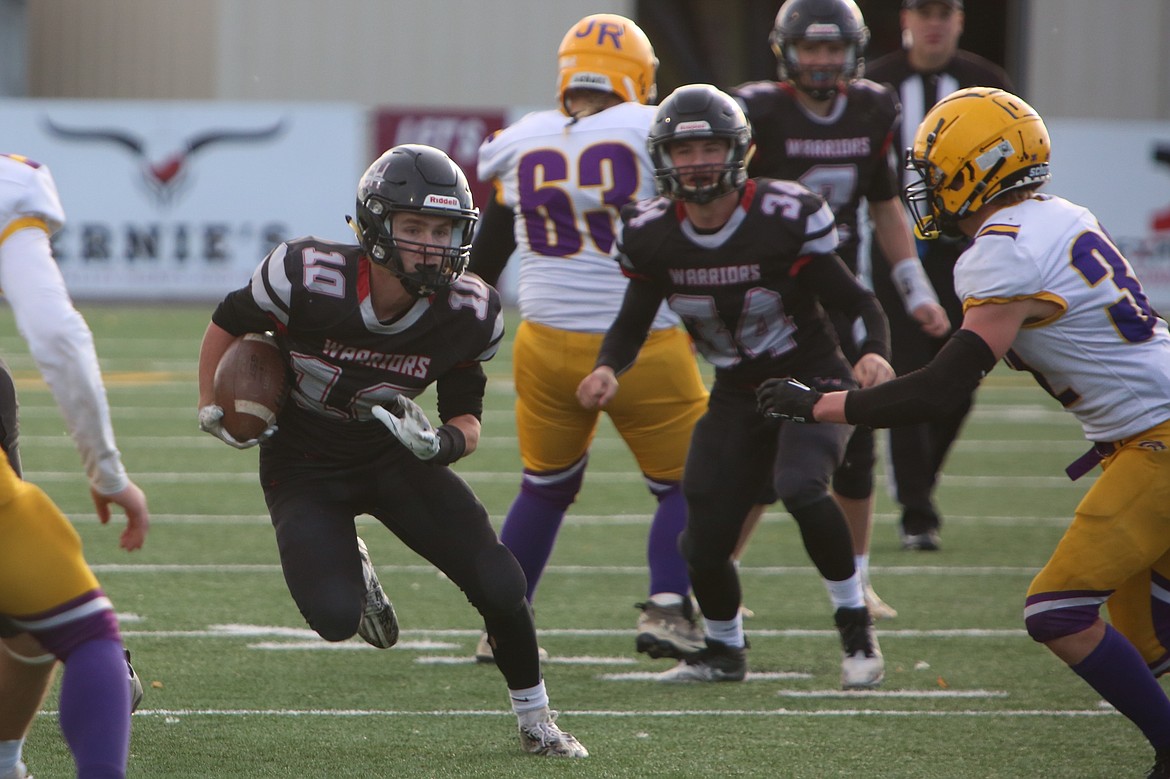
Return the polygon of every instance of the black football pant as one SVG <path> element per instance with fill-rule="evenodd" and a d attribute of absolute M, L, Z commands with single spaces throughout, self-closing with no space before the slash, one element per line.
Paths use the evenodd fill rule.
<path fill-rule="evenodd" d="M 933 498 L 938 477 L 949 450 L 960 432 L 973 400 L 973 395 L 961 408 L 943 418 L 926 423 L 889 428 L 889 461 L 896 499 L 902 509 L 901 526 L 903 534 L 919 534 L 940 528 L 941 519 Z M 873 288 L 888 317 L 891 334 L 892 365 L 898 376 L 926 366 L 950 337 L 934 338 L 927 335 L 906 311 L 889 275 L 888 267 L 879 255 L 874 256 Z M 928 243 L 922 262 L 954 329 L 962 323 L 962 306 L 954 291 L 953 268 L 963 246 L 936 241 Z"/>
<path fill-rule="evenodd" d="M 688 506 L 688 524 L 680 542 L 692 583 L 692 588 L 704 615 L 711 619 L 731 620 L 738 611 L 743 594 L 731 557 L 748 511 L 771 481 L 775 494 L 797 521 L 808 556 L 824 578 L 841 581 L 855 573 L 850 530 L 842 511 L 829 494 L 829 480 L 841 461 L 852 427 L 846 425 L 783 423 L 763 418 L 757 411 L 754 391 L 724 388 L 717 382 L 711 394 L 707 413 L 696 423 L 682 483 Z"/>
<path fill-rule="evenodd" d="M 465 482 L 446 466 L 427 465 L 399 446 L 356 464 L 313 461 L 281 449 L 278 435 L 272 442 L 261 445 L 260 476 L 272 520 L 287 587 L 308 624 L 327 641 L 341 641 L 354 636 L 361 618 L 365 588 L 356 541 L 355 517 L 364 513 L 375 517 L 412 550 L 430 562 L 458 586 L 483 617 L 486 629 L 496 642 L 496 663 L 512 690 L 536 686 L 541 678 L 533 616 L 525 598 L 525 576 L 513 556 L 498 540 L 484 508 Z"/>

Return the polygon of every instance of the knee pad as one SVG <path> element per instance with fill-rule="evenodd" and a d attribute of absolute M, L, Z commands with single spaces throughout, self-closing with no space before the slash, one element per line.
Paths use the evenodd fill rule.
<path fill-rule="evenodd" d="M 501 544 L 497 544 L 480 554 L 476 562 L 477 592 L 467 592 L 468 598 L 482 613 L 493 613 L 501 615 L 513 614 L 518 608 L 526 607 L 526 578 L 520 565 L 510 551 Z"/>
<path fill-rule="evenodd" d="M 1055 606 L 1052 600 L 1040 600 L 1038 596 L 1029 597 L 1025 610 L 1025 624 L 1028 634 L 1034 641 L 1043 643 L 1086 630 L 1096 622 L 1099 617 L 1099 609 L 1105 598 L 1094 598 L 1092 603 L 1079 603 L 1063 607 Z"/>
<path fill-rule="evenodd" d="M 834 492 L 846 498 L 860 500 L 870 497 L 874 484 L 873 473 L 876 461 L 873 432 L 871 428 L 858 427 L 854 432 L 848 443 L 843 461 L 833 474 L 832 483 Z"/>
<path fill-rule="evenodd" d="M 521 485 L 521 491 L 534 498 L 544 501 L 565 511 L 572 504 L 581 488 L 588 457 L 582 458 L 568 468 L 561 471 L 545 473 L 524 472 Z"/>

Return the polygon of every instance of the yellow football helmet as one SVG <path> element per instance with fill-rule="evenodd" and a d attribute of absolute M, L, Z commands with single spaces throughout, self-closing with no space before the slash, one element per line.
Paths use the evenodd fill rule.
<path fill-rule="evenodd" d="M 1043 120 L 1031 106 L 1018 97 L 1003 90 L 984 87 L 970 87 L 954 92 L 935 105 L 919 125 L 912 148 L 906 151 L 906 168 L 922 177 L 907 184 L 903 195 L 915 217 L 917 234 L 928 241 L 941 235 L 960 236 L 957 222 L 1006 192 L 1026 187 L 1038 187 L 1049 181 L 1050 138 Z"/>
<path fill-rule="evenodd" d="M 647 104 L 656 98 L 655 78 L 658 61 L 649 40 L 643 31 L 630 19 L 614 14 L 595 14 L 583 18 L 566 33 L 558 50 L 558 66 L 557 95 L 560 105 L 564 108 L 566 90 L 574 88 L 589 89 L 613 93 L 628 101 Z"/>

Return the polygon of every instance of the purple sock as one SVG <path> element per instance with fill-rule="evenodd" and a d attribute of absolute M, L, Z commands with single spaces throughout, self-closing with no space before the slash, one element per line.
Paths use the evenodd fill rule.
<path fill-rule="evenodd" d="M 658 500 L 658 506 L 653 518 L 648 537 L 647 548 L 647 557 L 650 574 L 650 594 L 665 593 L 676 593 L 686 596 L 690 588 L 686 562 L 678 548 L 678 539 L 686 524 L 686 504 L 680 485 L 674 484 L 668 487 L 661 485 L 653 490 Z"/>
<path fill-rule="evenodd" d="M 1081 662 L 1071 668 L 1108 702 L 1137 726 L 1157 752 L 1170 748 L 1170 701 L 1137 649 L 1119 632 L 1107 623 L 1104 637 L 1099 645 Z"/>
<path fill-rule="evenodd" d="M 559 474 L 545 474 L 537 475 L 525 472 L 520 491 L 510 508 L 501 529 L 500 540 L 512 553 L 520 564 L 527 580 L 527 600 L 532 604 L 539 580 L 552 552 L 558 531 L 567 510 L 574 500 L 582 484 L 586 461 L 584 459 Z"/>
<path fill-rule="evenodd" d="M 115 640 L 100 639 L 84 642 L 67 656 L 61 687 L 59 725 L 76 761 L 79 779 L 120 779 L 124 777 L 128 758 L 130 729 L 130 691 L 127 667 L 121 643 Z"/>

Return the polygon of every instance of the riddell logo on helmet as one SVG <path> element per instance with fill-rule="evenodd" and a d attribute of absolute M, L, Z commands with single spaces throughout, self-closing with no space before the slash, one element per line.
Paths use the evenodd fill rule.
<path fill-rule="evenodd" d="M 683 122 L 677 125 L 675 129 L 675 133 L 681 133 L 707 131 L 711 129 L 709 122 L 702 120 L 695 121 Z"/>
<path fill-rule="evenodd" d="M 601 89 L 606 90 L 610 89 L 611 83 L 609 77 L 603 74 L 586 72 L 580 72 L 571 75 L 567 88 Z"/>
<path fill-rule="evenodd" d="M 428 194 L 423 203 L 423 207 L 435 207 L 459 209 L 460 203 L 458 199 L 452 196 L 448 196 L 433 194 Z"/>

